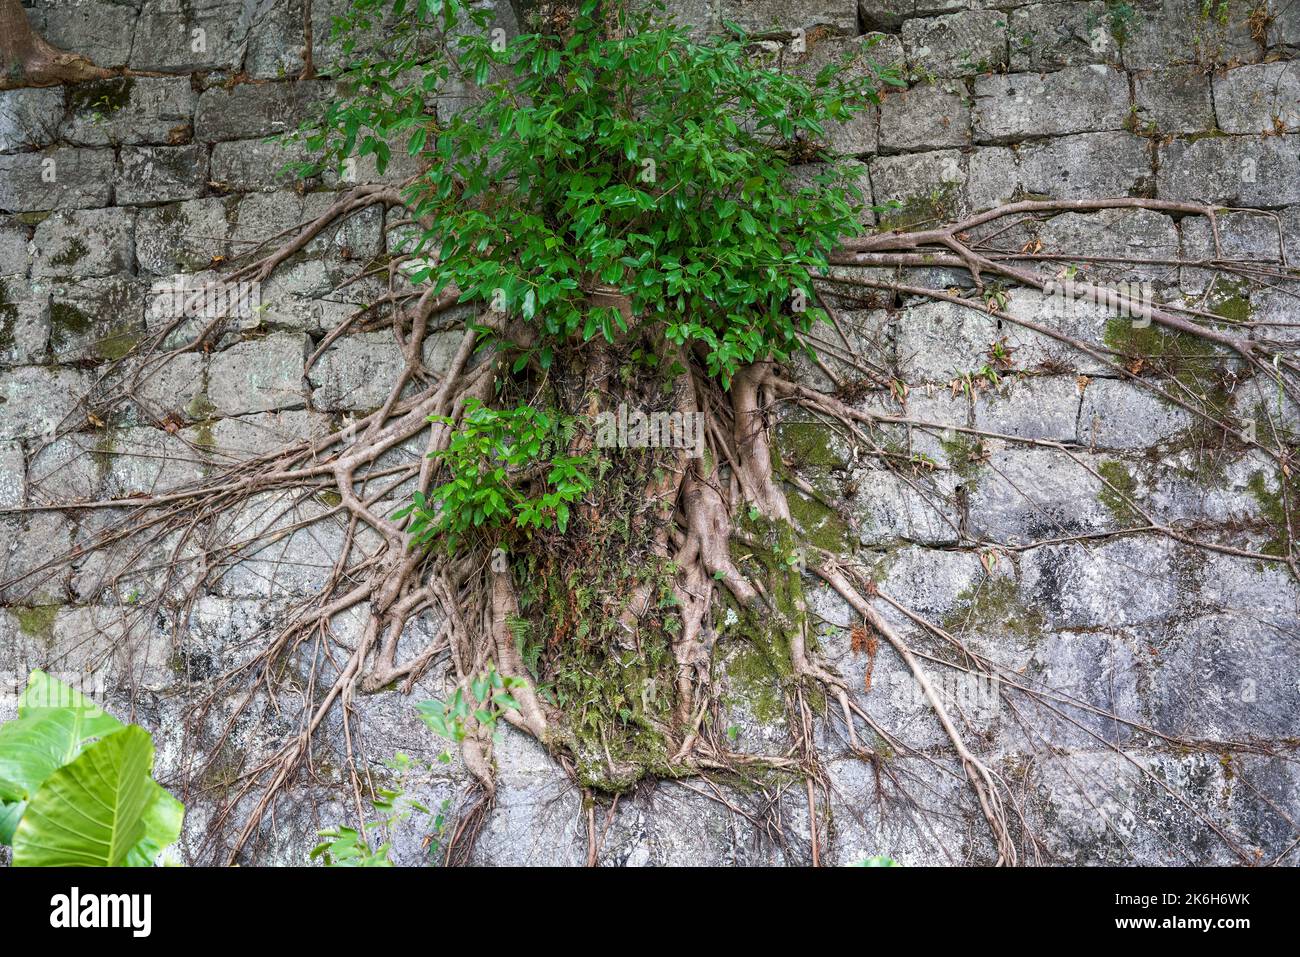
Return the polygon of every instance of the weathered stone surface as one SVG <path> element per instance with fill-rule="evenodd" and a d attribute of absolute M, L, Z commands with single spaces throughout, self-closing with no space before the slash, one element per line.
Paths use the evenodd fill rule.
<path fill-rule="evenodd" d="M 52 434 L 67 417 L 75 412 L 85 391 L 85 380 L 83 374 L 73 369 L 26 366 L 0 373 L 0 439 L 21 439 L 36 438 Z"/>
<path fill-rule="evenodd" d="M 1114 524 L 1111 514 L 1101 501 L 1102 482 L 1080 464 L 1051 449 L 1010 447 L 990 454 L 987 463 L 981 464 L 977 477 L 969 483 L 969 528 L 973 536 L 1016 544 L 1102 530 Z M 1079 459 L 1095 468 L 1086 454 Z"/>
<path fill-rule="evenodd" d="M 286 410 L 222 419 L 212 426 L 205 447 L 212 461 L 218 465 L 231 464 L 257 455 L 266 454 L 293 443 L 308 439 L 322 437 L 330 432 L 328 417 L 303 410 Z"/>
<path fill-rule="evenodd" d="M 1158 195 L 1162 198 L 1270 208 L 1300 203 L 1300 135 L 1262 137 L 1212 136 L 1192 140 L 1176 140 L 1159 147 Z"/>
<path fill-rule="evenodd" d="M 39 153 L 28 153 L 0 156 L 0 210 L 17 212 L 105 206 L 109 204 L 114 178 L 114 158 L 111 150 L 56 148 Z"/>
<path fill-rule="evenodd" d="M 1138 128 L 1144 132 L 1152 128 L 1159 133 L 1192 133 L 1215 129 L 1215 119 L 1209 80 L 1201 69 L 1194 66 L 1172 66 L 1163 69 L 1144 71 L 1134 74 L 1135 99 Z"/>
<path fill-rule="evenodd" d="M 72 116 L 63 126 L 62 135 L 65 140 L 79 145 L 98 146 L 117 144 L 168 144 L 188 137 L 197 97 L 188 77 L 132 77 L 104 81 L 78 88 Z"/>
<path fill-rule="evenodd" d="M 60 512 L 36 512 L 23 516 L 0 517 L 0 600 L 7 604 L 27 607 L 61 603 L 66 600 L 69 569 L 54 560 L 67 554 L 71 545 L 71 522 Z"/>
<path fill-rule="evenodd" d="M 61 88 L 0 90 L 0 153 L 31 149 L 44 149 L 56 140 L 63 109 L 63 92 Z"/>
<path fill-rule="evenodd" d="M 1300 620 L 1293 614 L 1280 621 L 1271 615 L 1246 614 L 1213 614 L 1181 627 L 1162 649 L 1151 681 L 1156 698 L 1155 727 L 1163 732 L 1181 736 L 1214 739 L 1273 739 L 1294 737 L 1300 728 L 1300 711 L 1295 708 L 1296 687 L 1300 679 L 1300 662 L 1290 650 L 1300 631 Z"/>
<path fill-rule="evenodd" d="M 31 364 L 44 360 L 50 333 L 49 297 L 43 286 L 34 285 L 20 277 L 0 277 L 0 363 L 11 365 Z"/>
<path fill-rule="evenodd" d="M 969 308 L 946 302 L 924 302 L 906 309 L 899 322 L 898 358 L 900 371 L 912 382 L 947 382 L 965 372 L 979 369 L 987 360 L 986 352 L 1000 336 L 998 321 L 973 301 Z"/>
<path fill-rule="evenodd" d="M 848 506 L 860 542 L 865 545 L 877 545 L 900 539 L 921 544 L 936 545 L 956 542 L 960 536 L 960 518 L 955 503 L 954 493 L 958 480 L 950 474 L 907 477 L 882 469 L 856 470 L 851 477 L 857 489 Z"/>
<path fill-rule="evenodd" d="M 299 76 L 304 66 L 302 0 L 285 0 L 267 8 L 249 35 L 244 67 L 250 76 L 259 79 L 284 79 Z M 316 69 L 328 74 L 341 63 L 342 40 L 334 38 L 331 30 L 332 18 L 348 12 L 349 0 L 312 0 L 312 36 L 313 62 Z M 518 35 L 515 29 L 510 35 Z"/>
<path fill-rule="evenodd" d="M 229 242 L 238 205 L 237 199 L 210 198 L 145 209 L 139 212 L 136 235 L 136 257 L 141 271 L 163 276 L 205 269 L 218 257 L 229 257 L 231 249 Z"/>
<path fill-rule="evenodd" d="M 130 271 L 134 263 L 134 216 L 130 211 L 113 208 L 56 212 L 36 226 L 33 242 L 35 257 L 31 270 L 34 277 L 72 276 L 81 278 L 106 276 Z"/>
<path fill-rule="evenodd" d="M 1134 751 L 1077 751 L 1054 756 L 1044 761 L 1034 772 L 1035 793 L 1029 801 L 1031 826 L 1051 832 L 1044 849 L 1051 860 L 1076 865 L 1136 863 L 1152 866 L 1173 866 L 1198 861 L 1213 861 L 1221 865 L 1240 862 L 1208 830 L 1199 809 L 1221 802 L 1228 782 L 1223 768 L 1214 754 L 1168 755 Z"/>
<path fill-rule="evenodd" d="M 1073 377 L 1050 376 L 1004 381 L 997 390 L 980 390 L 974 403 L 974 425 L 979 430 L 1032 439 L 1062 442 L 1075 442 L 1079 403 L 1079 385 Z"/>
<path fill-rule="evenodd" d="M 1063 69 L 1051 74 L 998 74 L 976 78 L 973 118 L 975 140 L 979 143 L 1003 143 L 1036 137 L 1121 129 L 1129 116 L 1128 80 L 1122 71 L 1103 64 Z"/>
<path fill-rule="evenodd" d="M 242 57 L 242 45 L 249 34 L 251 14 L 258 11 L 257 5 L 244 4 L 242 0 L 161 0 L 143 11 L 136 24 L 130 59 L 132 66 L 138 70 L 182 72 L 235 68 Z"/>
<path fill-rule="evenodd" d="M 1131 640 L 1103 632 L 1056 632 L 1036 642 L 1026 673 L 1030 683 L 1053 694 L 1053 708 L 1035 707 L 1027 750 L 1046 742 L 1058 748 L 1092 749 L 1104 744 L 1123 747 L 1135 738 L 1134 726 L 1123 722 L 1140 723 L 1144 716 L 1141 709 L 1139 656 Z"/>
<path fill-rule="evenodd" d="M 1185 555 L 1180 554 L 1174 544 L 1157 536 L 1134 535 L 1095 545 L 1080 544 L 1048 545 L 1026 551 L 1021 560 L 1021 598 L 1041 612 L 1049 626 L 1057 628 L 1128 628 L 1158 622 L 1178 612 L 1190 582 Z"/>
<path fill-rule="evenodd" d="M 50 352 L 55 361 L 70 362 L 86 359 L 99 360 L 120 358 L 141 341 L 145 331 L 144 309 L 146 290 L 143 284 L 128 277 L 114 276 L 105 278 L 53 281 L 50 286 Z"/>
<path fill-rule="evenodd" d="M 958 213 L 961 207 L 961 188 L 966 180 L 964 155 L 955 150 L 939 150 L 902 156 L 877 157 L 869 162 L 874 197 L 877 204 L 897 203 L 899 207 L 881 214 L 881 224 L 901 227 L 918 222 L 942 219 Z"/>
<path fill-rule="evenodd" d="M 942 149 L 946 147 L 963 147 L 969 145 L 971 126 L 969 99 L 960 84 L 942 85 L 937 83 L 916 85 L 907 90 L 890 92 L 883 97 L 880 109 L 880 144 L 882 152 Z"/>
<path fill-rule="evenodd" d="M 1034 194 L 1061 199 L 1079 199 L 1088 197 L 1138 195 L 1148 188 L 1153 180 L 1152 164 L 1146 141 L 1126 132 L 1083 133 L 1043 142 L 1026 144 L 1018 148 L 990 147 L 976 149 L 969 158 L 970 181 L 967 188 L 970 206 L 974 209 L 990 208 L 1026 194 Z"/>
<path fill-rule="evenodd" d="M 25 458 L 21 444 L 13 442 L 0 443 L 0 508 L 15 508 L 24 504 L 25 497 Z"/>
<path fill-rule="evenodd" d="M 775 29 L 800 29 L 810 31 L 818 27 L 828 28 L 833 32 L 848 34 L 857 33 L 856 0 L 796 0 L 792 2 L 771 0 L 719 0 L 719 15 L 721 20 L 732 22 L 750 32 L 759 33 Z"/>
<path fill-rule="evenodd" d="M 831 808 L 841 835 L 834 852 L 833 863 L 842 866 L 854 864 L 888 850 L 888 855 L 904 866 L 914 866 L 926 862 L 933 865 L 957 865 L 976 862 L 992 863 L 994 856 L 973 822 L 979 817 L 978 807 L 972 807 L 968 789 L 957 786 L 956 778 L 926 760 L 898 757 L 900 772 L 916 783 L 901 789 L 891 783 L 882 793 L 873 788 L 873 771 L 860 761 L 842 759 L 828 762 L 827 772 L 832 782 Z M 902 790 L 916 794 L 917 813 L 932 823 L 921 829 L 910 824 L 907 817 L 890 811 L 903 797 Z"/>
<path fill-rule="evenodd" d="M 1084 257 L 1109 258 L 1132 260 L 1177 260 L 1180 246 L 1177 229 L 1171 217 L 1150 210 L 1118 208 L 1085 214 L 1067 213 L 1052 217 L 1043 224 L 1038 235 L 1044 246 L 1067 257 L 1076 256 L 1083 276 L 1095 283 L 1109 284 L 1149 281 L 1172 282 L 1176 280 L 1176 268 L 1168 265 L 1134 266 L 1089 261 Z"/>
<path fill-rule="evenodd" d="M 908 66 L 914 75 L 966 76 L 1003 67 L 1007 64 L 1006 15 L 997 11 L 974 10 L 955 13 L 927 19 L 910 19 L 903 23 L 901 33 Z"/>
<path fill-rule="evenodd" d="M 206 189 L 208 162 L 206 148 L 198 145 L 174 147 L 124 147 L 121 151 L 118 172 L 116 200 L 123 204 L 156 203 L 199 198 Z"/>
<path fill-rule="evenodd" d="M 1014 71 L 1042 71 L 1086 64 L 1119 62 L 1120 52 L 1106 4 L 1098 2 L 1056 3 L 1036 3 L 1017 7 L 1009 12 L 1010 67 Z"/>
<path fill-rule="evenodd" d="M 1300 132 L 1300 64 L 1294 61 L 1247 65 L 1232 69 L 1214 79 L 1214 102 L 1219 128 L 1228 133 L 1250 134 Z"/>
<path fill-rule="evenodd" d="M 305 148 L 298 144 L 286 144 L 256 140 L 218 142 L 212 149 L 210 171 L 212 181 L 234 189 L 271 189 L 295 181 L 296 174 L 285 170 L 286 165 L 303 161 L 308 158 Z"/>
<path fill-rule="evenodd" d="M 31 231 L 24 226 L 17 224 L 0 225 L 0 261 L 5 264 L 0 274 L 20 278 L 26 276 L 31 263 L 31 254 L 29 246 Z"/>
<path fill-rule="evenodd" d="M 208 89 L 199 97 L 194 123 L 194 134 L 197 139 L 208 142 L 243 139 L 281 134 L 297 128 L 317 106 L 332 94 L 332 85 L 324 81 L 292 81 L 280 83 L 246 83 L 228 88 L 219 86 Z"/>
<path fill-rule="evenodd" d="M 301 407 L 305 404 L 304 371 L 309 342 L 304 334 L 276 333 L 264 338 L 241 342 L 212 357 L 209 369 L 208 398 L 220 415 L 231 415 Z"/>
<path fill-rule="evenodd" d="M 1142 449 L 1172 439 L 1194 422 L 1191 413 L 1169 403 L 1147 390 L 1128 382 L 1110 379 L 1093 379 L 1084 391 L 1079 423 L 1079 442 L 1093 448 Z"/>
<path fill-rule="evenodd" d="M 337 341 L 319 358 L 308 374 L 313 389 L 312 402 L 317 409 L 369 411 L 381 405 L 387 396 L 395 375 L 404 366 L 401 351 L 391 333 L 386 331 L 343 338 Z"/>
<path fill-rule="evenodd" d="M 1193 261 L 1220 257 L 1256 261 L 1278 262 L 1280 255 L 1280 236 L 1277 217 L 1266 213 L 1236 212 L 1227 211 L 1218 214 L 1219 232 L 1219 248 L 1216 252 L 1213 234 L 1208 220 L 1203 217 L 1187 217 L 1180 222 L 1182 256 Z"/>
<path fill-rule="evenodd" d="M 215 593 L 227 597 L 272 599 L 317 594 L 327 583 L 345 538 L 344 519 L 322 517 L 329 508 L 313 499 L 299 501 L 300 497 L 278 493 L 261 493 L 223 519 L 215 533 L 229 543 L 244 543 L 237 559 L 215 585 Z"/>
<path fill-rule="evenodd" d="M 274 192 L 249 194 L 241 200 L 233 216 L 236 224 L 230 235 L 232 249 L 245 252 L 271 240 L 285 229 L 285 224 L 307 223 L 325 213 L 337 199 L 333 194 L 325 193 L 300 194 L 289 189 Z M 379 254 L 382 213 L 378 207 L 370 207 L 326 228 L 304 248 L 303 255 L 309 259 L 329 258 L 361 261 Z"/>
<path fill-rule="evenodd" d="M 905 20 L 966 9 L 969 5 L 968 0 L 858 0 L 859 17 L 864 27 L 870 29 L 896 32 Z"/>
<path fill-rule="evenodd" d="M 1224 455 L 1213 455 L 1195 447 L 1176 451 L 1155 462 L 1128 463 L 1123 474 L 1130 476 L 1132 487 L 1130 494 L 1140 508 L 1158 522 L 1174 527 L 1202 527 L 1207 523 L 1234 524 L 1243 521 L 1258 520 L 1261 516 L 1261 505 L 1252 487 L 1258 476 L 1269 475 L 1271 470 L 1258 454 L 1229 459 Z M 1128 520 L 1131 525 L 1142 520 L 1134 513 Z"/>
<path fill-rule="evenodd" d="M 191 420 L 205 418 L 209 410 L 204 391 L 205 387 L 206 357 L 197 353 L 182 353 L 165 364 L 152 366 L 133 392 L 138 404 L 143 405 L 152 422 L 175 416 Z M 203 436 L 195 436 L 195 444 L 204 445 Z"/>
<path fill-rule="evenodd" d="M 127 65 L 132 48 L 132 42 L 136 21 L 136 10 L 133 5 L 93 0 L 68 0 L 62 3 L 52 4 L 45 10 L 44 37 L 57 47 L 81 53 L 101 67 L 115 67 Z"/>
<path fill-rule="evenodd" d="M 1248 4 L 1235 2 L 1208 9 L 1198 0 L 1141 0 L 1133 5 L 1135 14 L 1125 25 L 1126 39 L 1121 49 L 1126 67 L 1138 69 L 1152 68 L 1175 62 L 1195 63 L 1202 67 L 1233 62 L 1250 62 L 1260 58 L 1260 46 L 1251 37 L 1249 18 L 1251 8 Z"/>

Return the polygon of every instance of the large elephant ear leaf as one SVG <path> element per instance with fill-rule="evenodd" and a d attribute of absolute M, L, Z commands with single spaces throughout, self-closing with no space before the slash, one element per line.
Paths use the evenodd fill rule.
<path fill-rule="evenodd" d="M 128 726 L 101 739 L 45 781 L 29 802 L 16 829 L 13 844 L 13 866 L 121 866 L 132 849 L 143 839 L 145 831 L 144 814 L 155 794 L 151 777 L 153 747 L 148 733 L 136 726 Z"/>
<path fill-rule="evenodd" d="M 75 758 L 80 750 L 84 739 L 81 714 L 72 710 L 33 711 L 0 727 L 0 801 L 21 801 L 30 798 L 45 780 L 61 767 Z"/>
<path fill-rule="evenodd" d="M 26 807 L 26 801 L 7 803 L 0 803 L 0 845 L 8 845 L 12 844 L 14 833 L 18 823 Z"/>
<path fill-rule="evenodd" d="M 125 866 L 151 867 L 159 853 L 179 839 L 184 815 L 184 805 L 155 782 L 151 782 L 151 797 L 143 815 L 144 833 L 141 839 L 129 852 Z"/>
<path fill-rule="evenodd" d="M 65 683 L 38 669 L 32 672 L 19 703 L 19 718 L 49 713 L 53 710 L 68 710 L 76 713 L 80 720 L 80 732 L 84 741 L 109 735 L 125 727 L 120 721 L 107 713 L 92 700 Z"/>

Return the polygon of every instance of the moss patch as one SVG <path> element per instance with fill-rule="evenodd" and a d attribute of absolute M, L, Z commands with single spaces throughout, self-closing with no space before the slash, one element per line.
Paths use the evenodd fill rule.
<path fill-rule="evenodd" d="M 63 251 L 51 259 L 52 265 L 59 267 L 69 267 L 74 266 L 83 259 L 89 253 L 89 249 L 83 240 L 79 237 L 74 237 Z"/>
<path fill-rule="evenodd" d="M 128 105 L 135 80 L 131 77 L 120 77 L 73 85 L 66 87 L 67 104 L 72 113 L 76 113 L 88 110 L 103 115 L 114 113 Z"/>
<path fill-rule="evenodd" d="M 53 634 L 54 624 L 57 614 L 57 606 L 16 607 L 12 609 L 18 621 L 20 630 L 24 634 L 39 640 L 48 647 L 53 641 Z"/>
<path fill-rule="evenodd" d="M 833 441 L 836 436 L 833 429 L 824 423 L 787 421 L 777 424 L 773 444 L 773 452 L 782 460 L 789 460 L 793 468 L 804 467 L 839 469 L 848 466 L 848 457 L 844 452 L 836 449 Z"/>
<path fill-rule="evenodd" d="M 1010 577 L 999 576 L 985 579 L 976 585 L 961 592 L 954 608 L 942 621 L 944 629 L 955 633 L 967 628 L 980 632 L 1011 634 L 1032 642 L 1041 637 L 1045 627 L 1043 615 L 1039 610 L 1021 602 L 1016 584 Z"/>
<path fill-rule="evenodd" d="M 839 554 L 851 547 L 848 525 L 837 512 L 820 501 L 796 491 L 788 496 L 789 508 L 794 519 L 806 540 L 817 547 L 834 554 Z"/>
<path fill-rule="evenodd" d="M 1247 482 L 1247 488 L 1259 505 L 1264 518 L 1273 533 L 1267 542 L 1259 549 L 1262 553 L 1285 558 L 1288 554 L 1287 514 L 1285 501 L 1281 489 L 1274 491 L 1269 488 L 1264 472 L 1255 472 Z M 1293 481 L 1289 496 L 1294 512 L 1296 503 L 1300 503 L 1300 481 Z M 1293 517 L 1293 526 L 1297 520 Z"/>
<path fill-rule="evenodd" d="M 1171 332 L 1152 323 L 1143 327 L 1136 327 L 1130 318 L 1114 317 L 1107 322 L 1104 338 L 1107 345 L 1136 363 L 1140 360 L 1142 368 L 1174 379 L 1202 403 L 1204 412 L 1222 417 L 1229 406 L 1230 396 L 1226 380 L 1235 361 L 1209 343 L 1194 336 L 1179 332 Z"/>
<path fill-rule="evenodd" d="M 936 221 L 944 221 L 954 218 L 957 212 L 957 184 L 948 183 L 931 191 L 927 194 L 911 196 L 901 201 L 897 207 L 885 208 L 880 214 L 879 223 L 881 229 L 905 229 Z"/>
<path fill-rule="evenodd" d="M 1141 518 L 1130 502 L 1136 498 L 1136 482 L 1128 467 L 1122 462 L 1115 460 L 1106 460 L 1098 465 L 1097 471 L 1107 484 L 1102 487 L 1098 498 L 1121 527 L 1129 527 L 1138 523 Z"/>

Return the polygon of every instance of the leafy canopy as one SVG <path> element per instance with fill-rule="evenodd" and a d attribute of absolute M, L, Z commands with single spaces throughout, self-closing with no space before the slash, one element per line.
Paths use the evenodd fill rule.
<path fill-rule="evenodd" d="M 741 363 L 789 356 L 822 313 L 812 306 L 811 272 L 827 267 L 827 255 L 840 239 L 862 232 L 862 198 L 851 166 L 837 160 L 796 169 L 825 140 L 829 124 L 847 120 L 876 100 L 878 83 L 902 84 L 895 76 L 851 54 L 807 80 L 771 68 L 743 37 L 696 42 L 680 27 L 620 11 L 616 32 L 598 0 L 584 0 L 566 38 L 531 33 L 509 40 L 492 26 L 490 10 L 463 7 L 457 0 L 354 0 L 353 10 L 337 24 L 355 64 L 342 77 L 353 94 L 331 104 L 307 144 L 334 162 L 373 155 L 382 172 L 396 148 L 432 162 L 406 196 L 422 226 L 410 238 L 409 250 L 421 258 L 411 277 L 527 320 L 540 334 L 532 354 L 548 369 L 556 346 L 601 335 L 611 342 L 626 328 L 623 315 L 592 292 L 615 290 L 630 298 L 634 318 L 660 324 L 666 339 L 677 344 L 703 343 L 710 372 L 727 380 Z M 469 103 L 443 123 L 429 107 L 433 98 L 458 90 Z M 385 36 L 382 54 L 360 55 L 365 34 Z"/>

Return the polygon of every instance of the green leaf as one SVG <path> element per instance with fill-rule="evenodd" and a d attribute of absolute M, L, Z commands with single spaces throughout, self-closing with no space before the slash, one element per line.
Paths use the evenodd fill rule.
<path fill-rule="evenodd" d="M 125 866 L 151 867 L 160 852 L 179 840 L 184 816 L 184 805 L 157 783 L 151 781 L 151 797 L 143 814 L 144 834 L 128 855 Z"/>
<path fill-rule="evenodd" d="M 14 832 L 26 807 L 26 801 L 9 803 L 0 803 L 0 845 L 8 845 L 12 844 Z"/>
<path fill-rule="evenodd" d="M 16 829 L 13 844 L 13 866 L 119 866 L 125 863 L 130 852 L 146 836 L 145 812 L 155 794 L 150 776 L 153 759 L 153 746 L 148 733 L 138 726 L 129 726 L 102 739 L 47 779 L 32 798 Z"/>
<path fill-rule="evenodd" d="M 99 705 L 70 686 L 37 669 L 29 677 L 27 687 L 19 702 L 19 717 L 25 717 L 34 713 L 55 709 L 70 709 L 80 713 L 83 741 L 96 737 L 103 737 L 123 728 L 122 722 L 102 710 Z"/>
<path fill-rule="evenodd" d="M 72 710 L 32 712 L 0 727 L 0 800 L 17 801 L 29 799 L 53 773 L 76 757 L 81 749 L 82 739 L 80 714 Z"/>

